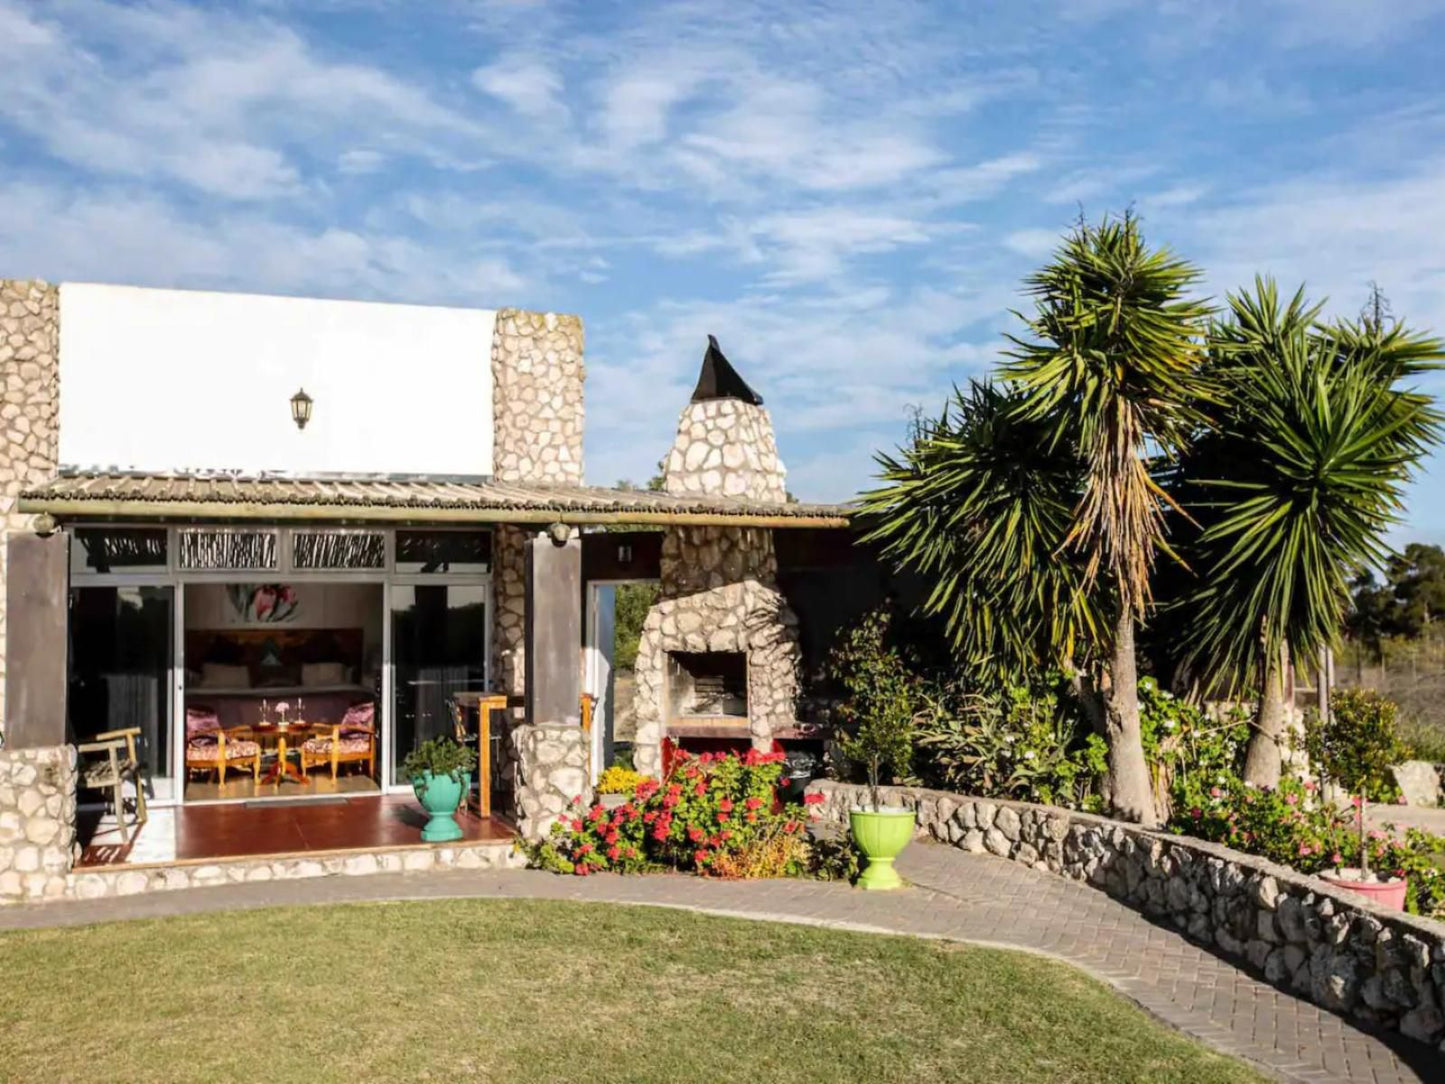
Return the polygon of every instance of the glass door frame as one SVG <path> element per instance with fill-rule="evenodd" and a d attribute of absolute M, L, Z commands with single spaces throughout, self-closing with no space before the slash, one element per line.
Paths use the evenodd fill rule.
<path fill-rule="evenodd" d="M 180 644 L 183 637 L 183 587 L 171 574 L 163 572 L 87 574 L 78 578 L 67 569 L 67 653 L 75 634 L 70 624 L 75 618 L 73 602 L 74 591 L 91 588 L 171 588 L 171 622 L 172 642 L 167 665 L 167 699 L 170 707 L 169 728 L 170 776 L 148 775 L 152 793 L 146 799 L 159 807 L 180 801 L 178 794 L 184 790 L 183 742 L 177 743 L 176 734 L 184 729 L 176 724 L 177 719 L 184 717 L 183 679 L 184 665 Z M 71 677 L 70 670 L 73 660 L 67 657 L 67 686 Z"/>
<path fill-rule="evenodd" d="M 377 738 L 381 745 L 379 789 L 374 796 L 411 793 L 410 786 L 392 784 L 395 680 L 392 646 L 392 587 L 425 585 L 478 586 L 485 588 L 483 683 L 489 689 L 493 678 L 492 651 L 496 616 L 494 571 L 461 573 L 397 573 L 396 568 L 396 531 L 484 531 L 493 536 L 491 569 L 495 568 L 495 524 L 484 522 L 473 524 L 356 524 L 338 523 L 292 524 L 270 523 L 244 524 L 242 530 L 278 531 L 277 568 L 218 571 L 187 570 L 179 568 L 176 538 L 178 530 L 235 528 L 236 524 L 220 522 L 171 523 L 152 521 L 86 521 L 66 523 L 66 529 L 150 529 L 167 531 L 167 567 L 138 572 L 80 572 L 68 568 L 68 592 L 81 587 L 171 587 L 173 645 L 169 665 L 171 718 L 171 777 L 152 780 L 156 806 L 185 805 L 185 597 L 187 584 L 279 582 L 380 585 L 383 627 L 380 721 Z M 386 538 L 383 569 L 294 570 L 291 566 L 290 531 L 361 531 L 381 533 Z M 247 801 L 248 799 L 204 799 L 196 804 L 221 804 Z"/>
<path fill-rule="evenodd" d="M 490 690 L 492 679 L 492 653 L 496 610 L 493 577 L 490 572 L 465 574 L 395 573 L 388 575 L 384 587 L 383 637 L 384 641 L 383 671 L 384 721 L 384 747 L 382 753 L 382 794 L 411 794 L 413 789 L 408 783 L 391 783 L 395 762 L 394 717 L 395 665 L 393 655 L 393 615 L 394 609 L 393 588 L 424 586 L 471 586 L 484 588 L 485 600 L 483 664 L 483 685 Z"/>

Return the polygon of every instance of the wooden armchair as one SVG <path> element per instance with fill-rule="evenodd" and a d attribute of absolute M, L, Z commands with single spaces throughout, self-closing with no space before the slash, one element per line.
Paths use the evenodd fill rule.
<path fill-rule="evenodd" d="M 127 826 L 124 804 L 124 784 L 127 779 L 134 784 L 136 816 L 133 827 L 138 830 L 147 820 L 144 782 L 137 753 L 136 740 L 142 732 L 139 726 L 97 734 L 94 740 L 76 745 L 81 760 L 80 783 L 83 788 L 110 791 L 122 842 L 129 843 L 131 826 Z"/>
<path fill-rule="evenodd" d="M 363 704 L 350 708 L 340 723 L 315 725 L 312 729 L 312 736 L 302 743 L 299 751 L 301 771 L 305 773 L 312 767 L 329 765 L 332 780 L 337 780 L 340 765 L 348 763 L 365 764 L 368 775 L 374 778 L 376 774 L 376 732 L 374 720 L 374 704 Z"/>
<path fill-rule="evenodd" d="M 188 773 L 195 771 L 216 772 L 218 784 L 224 784 L 227 768 L 251 768 L 253 780 L 259 783 L 262 757 L 261 746 L 254 738 L 249 727 L 242 726 L 225 729 L 218 728 L 194 730 L 188 738 L 185 754 L 185 768 Z"/>

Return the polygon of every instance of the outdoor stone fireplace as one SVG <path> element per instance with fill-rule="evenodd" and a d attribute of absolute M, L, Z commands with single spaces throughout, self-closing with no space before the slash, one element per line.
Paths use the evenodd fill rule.
<path fill-rule="evenodd" d="M 635 767 L 647 774 L 661 774 L 664 737 L 748 738 L 757 749 L 770 749 L 775 734 L 794 725 L 800 656 L 796 618 L 777 586 L 777 561 L 771 529 L 709 525 L 673 527 L 666 531 L 661 550 L 659 594 L 644 623 L 636 665 Z M 668 493 L 784 503 L 784 469 L 777 456 L 771 419 L 760 398 L 744 383 L 711 338 L 696 391 L 682 415 L 664 475 Z"/>
<path fill-rule="evenodd" d="M 747 677 L 747 655 L 742 652 L 709 652 L 667 651 L 665 717 L 669 725 L 725 725 L 734 720 L 746 720 L 748 716 Z"/>

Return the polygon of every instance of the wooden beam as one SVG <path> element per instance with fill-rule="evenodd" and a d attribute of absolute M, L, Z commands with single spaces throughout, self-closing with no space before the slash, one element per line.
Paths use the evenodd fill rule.
<path fill-rule="evenodd" d="M 848 516 L 834 513 L 787 515 L 763 513 L 721 513 L 682 511 L 599 511 L 507 508 L 484 509 L 441 506 L 433 508 L 374 505 L 225 502 L 221 501 L 156 501 L 21 497 L 18 510 L 27 514 L 47 513 L 62 521 L 157 520 L 211 522 L 220 520 L 281 522 L 316 521 L 339 523 L 551 524 L 584 525 L 640 524 L 671 526 L 696 525 L 779 528 L 847 527 Z"/>

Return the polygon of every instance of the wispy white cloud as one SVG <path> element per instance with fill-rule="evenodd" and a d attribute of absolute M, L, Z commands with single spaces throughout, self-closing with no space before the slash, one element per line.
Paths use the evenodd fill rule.
<path fill-rule="evenodd" d="M 564 88 L 560 75 L 549 66 L 535 59 L 515 56 L 477 69 L 472 74 L 472 82 L 477 88 L 509 105 L 522 117 L 543 123 L 564 123 L 568 117 L 568 109 L 562 97 Z"/>

